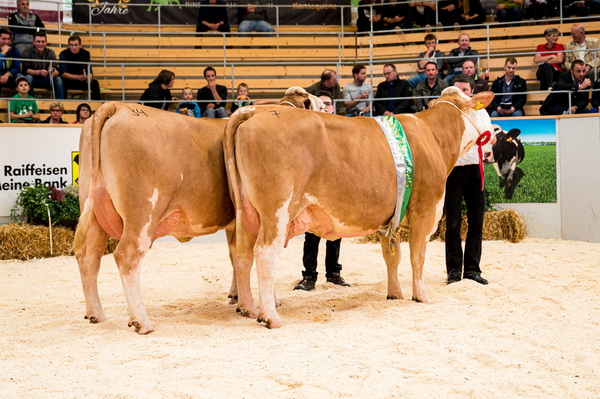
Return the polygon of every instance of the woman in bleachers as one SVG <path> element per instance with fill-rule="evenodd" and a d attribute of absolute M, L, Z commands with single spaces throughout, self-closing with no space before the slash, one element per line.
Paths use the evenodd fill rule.
<path fill-rule="evenodd" d="M 482 24 L 485 20 L 486 15 L 484 10 L 481 4 L 480 0 L 460 0 L 459 5 L 461 10 L 460 21 L 460 25 L 467 25 Z"/>
<path fill-rule="evenodd" d="M 82 124 L 88 119 L 91 117 L 91 108 L 89 104 L 85 103 L 82 103 L 77 106 L 76 113 L 76 120 L 72 123 L 75 124 Z"/>
<path fill-rule="evenodd" d="M 170 90 L 174 86 L 175 75 L 172 71 L 166 70 L 162 70 L 154 81 L 152 81 L 142 95 L 140 99 L 140 104 L 160 109 L 167 110 L 172 102 L 177 100 L 177 98 L 172 96 Z"/>
<path fill-rule="evenodd" d="M 560 31 L 556 28 L 553 27 L 545 29 L 544 33 L 546 43 L 538 45 L 536 51 L 534 58 L 534 62 L 539 65 L 536 73 L 536 77 L 540 82 L 540 90 L 547 90 L 552 87 L 559 74 L 563 72 L 563 68 L 562 65 L 565 58 L 565 46 L 557 42 L 560 36 Z"/>

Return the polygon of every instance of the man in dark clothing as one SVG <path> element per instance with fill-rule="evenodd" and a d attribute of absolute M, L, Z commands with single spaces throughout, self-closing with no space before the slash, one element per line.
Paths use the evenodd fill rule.
<path fill-rule="evenodd" d="M 412 98 L 413 94 L 409 84 L 404 80 L 398 78 L 396 68 L 394 64 L 386 64 L 383 69 L 384 75 L 386 80 L 378 85 L 374 103 L 375 115 L 392 115 L 402 113 L 408 113 L 413 112 L 412 108 L 413 102 Z M 395 100 L 389 99 L 397 97 L 409 97 L 402 100 Z M 386 98 L 389 100 L 380 100 Z"/>
<path fill-rule="evenodd" d="M 557 81 L 552 93 L 550 93 L 540 108 L 540 115 L 546 115 L 577 114 L 590 112 L 587 108 L 591 83 L 590 79 L 586 77 L 586 70 L 584 61 L 580 60 L 574 60 L 570 70 L 563 73 L 558 76 Z M 570 90 L 572 93 L 557 93 L 553 91 Z M 571 100 L 569 105 L 569 95 Z"/>
<path fill-rule="evenodd" d="M 42 31 L 34 33 L 33 46 L 27 47 L 22 54 L 23 63 L 22 64 L 22 70 L 24 74 L 29 82 L 30 88 L 29 94 L 33 97 L 35 88 L 44 88 L 53 91 L 56 99 L 64 99 L 64 92 L 61 77 L 59 75 L 57 58 L 53 50 L 47 48 L 47 40 L 46 33 Z"/>
<path fill-rule="evenodd" d="M 449 65 L 448 72 L 445 80 L 449 85 L 452 84 L 453 78 L 462 73 L 462 66 L 465 60 L 470 59 L 476 64 L 478 52 L 470 47 L 470 36 L 465 33 L 460 34 L 458 39 L 459 47 L 456 48 L 450 51 L 449 55 L 448 64 Z"/>
<path fill-rule="evenodd" d="M 416 108 L 418 113 L 428 108 L 428 103 L 431 99 L 439 97 L 443 91 L 448 85 L 444 80 L 440 78 L 438 74 L 437 63 L 429 60 L 425 65 L 426 80 L 418 84 L 414 91 L 416 99 Z"/>
<path fill-rule="evenodd" d="M 208 85 L 198 90 L 197 97 L 198 100 L 206 100 L 198 103 L 201 109 L 201 114 L 203 117 L 222 118 L 227 118 L 227 113 L 225 107 L 227 96 L 227 87 L 216 84 L 216 70 L 210 66 L 204 69 L 204 76 Z M 207 99 L 210 102 L 206 102 Z"/>
<path fill-rule="evenodd" d="M 68 48 L 62 51 L 59 57 L 61 61 L 78 62 L 76 63 L 61 63 L 59 68 L 61 77 L 63 82 L 63 87 L 66 95 L 69 89 L 81 90 L 88 91 L 88 80 L 91 91 L 91 99 L 96 100 L 100 100 L 100 90 L 98 81 L 93 79 L 92 66 L 89 65 L 90 59 L 90 53 L 86 50 L 81 48 L 81 38 L 77 35 L 69 36 L 68 43 Z"/>
<path fill-rule="evenodd" d="M 490 91 L 497 93 L 491 104 L 491 117 L 524 116 L 523 108 L 527 101 L 527 86 L 526 81 L 519 76 L 515 74 L 517 66 L 517 60 L 513 57 L 507 57 L 504 66 L 505 74 L 495 80 Z M 522 94 L 513 94 L 511 93 L 524 93 Z"/>
<path fill-rule="evenodd" d="M 45 28 L 45 27 L 39 16 L 30 12 L 29 0 L 17 0 L 17 11 L 9 15 L 8 22 L 10 28 L 14 35 L 12 41 L 22 55 L 25 49 L 25 48 L 31 46 L 33 39 L 33 35 L 36 30 L 35 28 Z"/>
<path fill-rule="evenodd" d="M 337 80 L 337 75 L 335 71 L 331 69 L 325 69 L 322 73 L 319 81 L 313 84 L 306 88 L 307 92 L 316 96 L 323 91 L 327 91 L 331 93 L 334 100 L 336 99 L 339 100 L 343 98 L 340 86 Z M 337 102 L 336 107 L 336 113 L 340 113 L 343 107 L 341 102 Z"/>
<path fill-rule="evenodd" d="M 220 32 L 230 32 L 230 27 L 228 20 L 227 10 L 222 0 L 205 0 L 200 6 L 197 21 L 196 32 L 206 32 L 210 30 L 217 30 Z M 218 7 L 214 4 L 223 5 Z M 205 5 L 211 5 L 206 8 Z"/>
<path fill-rule="evenodd" d="M 267 7 L 258 7 L 252 3 L 246 6 L 238 8 L 238 31 L 241 37 L 248 36 L 248 32 L 274 32 L 273 26 L 268 22 Z M 269 37 L 273 35 L 265 35 Z"/>
<path fill-rule="evenodd" d="M 16 84 L 15 81 L 17 77 L 22 76 L 21 71 L 21 61 L 17 60 L 20 58 L 20 54 L 16 47 L 12 45 L 9 31 L 3 28 L 0 28 L 0 87 L 16 88 Z M 15 59 L 8 59 L 10 58 L 17 58 Z"/>

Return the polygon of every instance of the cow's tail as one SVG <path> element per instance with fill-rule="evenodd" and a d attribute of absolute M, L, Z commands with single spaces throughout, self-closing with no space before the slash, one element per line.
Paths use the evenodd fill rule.
<path fill-rule="evenodd" d="M 102 105 L 96 112 L 93 117 L 91 127 L 89 123 L 84 124 L 83 129 L 91 129 L 91 135 L 89 136 L 92 168 L 90 178 L 89 189 L 85 203 L 81 208 L 81 212 L 73 243 L 73 250 L 77 253 L 83 251 L 85 254 L 85 244 L 88 231 L 93 218 L 94 200 L 93 194 L 98 177 L 100 165 L 100 150 L 101 132 L 107 120 L 117 112 L 118 107 L 116 102 L 109 102 Z"/>
<path fill-rule="evenodd" d="M 232 198 L 236 211 L 241 210 L 241 184 L 240 177 L 235 156 L 235 136 L 240 125 L 251 117 L 255 113 L 248 107 L 242 109 L 244 112 L 237 111 L 231 116 L 226 125 L 223 145 L 224 147 L 224 154 L 229 187 Z"/>

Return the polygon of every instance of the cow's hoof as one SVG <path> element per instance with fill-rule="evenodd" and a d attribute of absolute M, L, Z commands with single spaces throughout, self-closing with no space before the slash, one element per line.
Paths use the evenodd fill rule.
<path fill-rule="evenodd" d="M 137 333 L 141 335 L 146 335 L 151 333 L 155 330 L 151 327 L 144 327 L 137 321 L 135 320 L 128 323 L 129 328 L 130 327 L 134 326 L 136 333 Z"/>
<path fill-rule="evenodd" d="M 386 299 L 389 300 L 403 299 L 403 297 L 402 296 L 392 295 L 387 295 Z"/>
<path fill-rule="evenodd" d="M 96 316 L 92 315 L 92 316 L 85 315 L 84 318 L 84 319 L 89 320 L 90 324 L 96 324 L 106 320 L 107 319 L 103 316 Z"/>
<path fill-rule="evenodd" d="M 258 317 L 257 320 L 258 323 L 262 323 L 264 322 L 266 327 L 270 329 L 280 328 L 283 324 L 281 320 L 279 319 L 269 319 L 261 317 Z"/>
<path fill-rule="evenodd" d="M 418 303 L 430 304 L 433 302 L 430 299 L 426 298 L 421 298 L 413 297 L 412 300 Z"/>
<path fill-rule="evenodd" d="M 237 308 L 236 311 L 240 313 L 242 316 L 250 318 L 257 318 L 258 312 L 254 312 L 248 309 Z"/>
<path fill-rule="evenodd" d="M 238 299 L 237 295 L 228 295 L 229 300 L 229 304 L 236 304 L 238 303 Z"/>
<path fill-rule="evenodd" d="M 91 324 L 95 324 L 99 323 L 99 322 L 97 318 L 93 316 L 91 316 L 90 318 L 89 316 L 89 321 Z"/>

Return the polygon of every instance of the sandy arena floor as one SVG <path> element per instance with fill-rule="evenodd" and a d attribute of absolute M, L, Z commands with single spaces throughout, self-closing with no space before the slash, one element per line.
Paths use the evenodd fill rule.
<path fill-rule="evenodd" d="M 348 239 L 342 242 L 343 277 L 353 286 L 344 288 L 324 283 L 323 272 L 313 292 L 292 291 L 301 274 L 302 239 L 294 239 L 282 255 L 275 289 L 283 304 L 279 311 L 286 325 L 274 331 L 236 313 L 227 300 L 231 271 L 225 243 L 156 243 L 142 264 L 142 290 L 149 315 L 155 324 L 155 333 L 141 337 L 127 327 L 128 315 L 121 283 L 112 256 L 105 256 L 99 279 L 100 295 L 109 321 L 94 326 L 83 319 L 85 308 L 77 265 L 73 256 L 22 262 L 0 261 L 0 397 L 5 398 L 480 398 L 599 398 L 600 390 L 600 244 L 555 240 L 527 239 L 520 243 L 485 242 L 482 268 L 491 285 L 483 286 L 469 280 L 445 286 L 444 243 L 430 242 L 425 269 L 426 285 L 435 304 L 425 305 L 406 300 L 386 301 L 386 272 L 378 244 L 360 244 Z M 407 244 L 402 244 L 401 284 L 406 298 L 411 298 L 411 278 Z M 325 248 L 322 242 L 320 272 Z"/>

